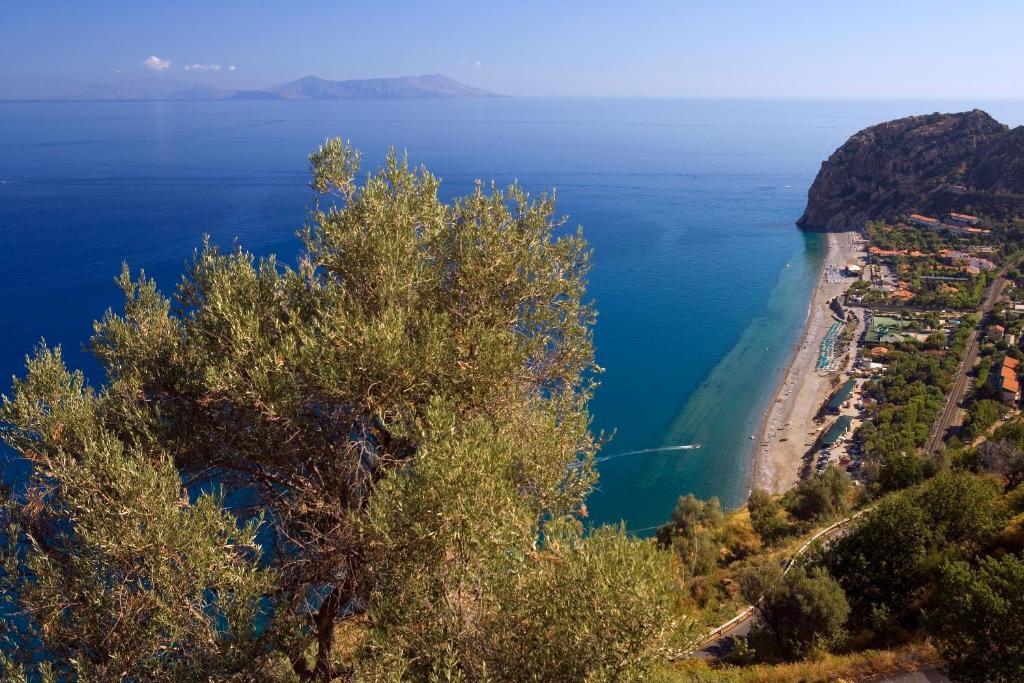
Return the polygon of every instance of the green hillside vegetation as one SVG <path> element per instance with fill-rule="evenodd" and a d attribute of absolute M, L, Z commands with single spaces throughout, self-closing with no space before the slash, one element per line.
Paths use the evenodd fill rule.
<path fill-rule="evenodd" d="M 780 499 L 755 490 L 748 507 L 751 522 L 763 542 L 761 549 L 723 564 L 715 577 L 720 586 L 738 585 L 743 604 L 756 604 L 759 619 L 748 637 L 741 638 L 725 661 L 710 668 L 679 662 L 676 669 L 695 680 L 786 680 L 781 672 L 806 671 L 799 680 L 834 680 L 824 662 L 880 673 L 903 670 L 883 653 L 904 649 L 925 664 L 945 661 L 957 680 L 977 681 L 1017 680 L 1024 672 L 1019 625 L 1024 615 L 1019 582 L 1024 546 L 1024 487 L 1000 473 L 1006 461 L 989 459 L 975 473 L 958 466 L 942 470 L 918 484 L 872 499 L 866 489 L 848 499 L 865 511 L 839 539 L 811 550 L 785 575 L 781 569 L 799 544 L 801 523 L 782 503 L 794 499 L 793 493 Z M 844 515 L 820 516 L 822 523 Z M 803 670 L 792 663 L 807 662 Z"/>

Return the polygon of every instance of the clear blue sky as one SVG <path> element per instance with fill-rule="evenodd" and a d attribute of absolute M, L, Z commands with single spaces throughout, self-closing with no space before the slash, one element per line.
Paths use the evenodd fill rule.
<path fill-rule="evenodd" d="M 836 97 L 1024 97 L 1024 3 L 1019 0 L 888 0 L 762 0 L 587 1 L 443 2 L 330 1 L 184 0 L 145 1 L 4 0 L 0 9 L 0 97 L 44 95 L 74 85 L 153 76 L 206 82 L 224 87 L 260 87 L 311 74 L 337 79 L 441 73 L 473 85 L 513 95 Z"/>

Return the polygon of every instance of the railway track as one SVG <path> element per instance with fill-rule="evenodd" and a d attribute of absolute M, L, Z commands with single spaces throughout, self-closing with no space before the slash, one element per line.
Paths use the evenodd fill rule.
<path fill-rule="evenodd" d="M 1004 268 L 990 286 L 981 309 L 979 323 L 970 333 L 963 357 L 955 373 L 951 390 L 942 409 L 937 417 L 925 447 L 925 454 L 934 454 L 943 443 L 943 438 L 950 428 L 969 387 L 970 379 L 969 374 L 977 359 L 981 329 L 988 315 L 1007 284 Z"/>

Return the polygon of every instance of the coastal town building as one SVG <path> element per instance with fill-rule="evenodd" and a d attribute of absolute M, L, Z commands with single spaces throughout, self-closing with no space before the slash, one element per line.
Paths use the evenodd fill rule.
<path fill-rule="evenodd" d="M 896 250 L 889 250 L 880 248 L 875 246 L 871 246 L 868 251 L 869 254 L 880 257 L 884 257 L 907 256 L 915 258 L 919 258 L 925 256 L 925 254 L 917 250 L 912 250 L 914 251 L 904 249 Z"/>
<path fill-rule="evenodd" d="M 826 406 L 826 411 L 831 414 L 839 414 L 844 404 L 851 396 L 856 386 L 856 380 L 851 378 L 844 383 L 836 392 L 829 401 Z"/>
<path fill-rule="evenodd" d="M 823 436 L 821 442 L 822 448 L 830 448 L 840 441 L 850 429 L 853 421 L 853 417 L 849 415 L 841 415 L 831 426 Z"/>
<path fill-rule="evenodd" d="M 997 267 L 994 262 L 986 258 L 980 257 L 968 252 L 946 249 L 942 249 L 939 253 L 941 257 L 948 259 L 951 263 L 959 265 L 967 269 L 973 269 L 979 272 L 982 270 L 988 271 L 993 270 Z"/>
<path fill-rule="evenodd" d="M 922 227 L 925 227 L 935 229 L 941 225 L 941 221 L 939 219 L 918 214 L 913 214 L 908 218 L 911 222 Z"/>
<path fill-rule="evenodd" d="M 919 214 L 913 214 L 908 218 L 912 224 L 934 230 L 942 230 L 961 235 L 975 235 L 990 234 L 991 230 L 980 225 L 980 218 L 973 215 L 951 212 L 943 220 Z"/>
<path fill-rule="evenodd" d="M 910 321 L 886 316 L 872 316 L 871 320 L 865 333 L 865 345 L 870 346 L 887 346 L 887 347 L 917 338 L 906 329 L 911 325 Z"/>
<path fill-rule="evenodd" d="M 978 217 L 971 215 L 954 212 L 952 212 L 948 215 L 947 220 L 950 224 L 962 227 L 975 226 L 981 221 Z"/>
<path fill-rule="evenodd" d="M 1004 359 L 1000 369 L 1000 383 L 1001 395 L 1003 402 L 1012 405 L 1020 400 L 1020 387 L 1018 378 L 1019 366 L 1019 361 L 1007 355 Z"/>

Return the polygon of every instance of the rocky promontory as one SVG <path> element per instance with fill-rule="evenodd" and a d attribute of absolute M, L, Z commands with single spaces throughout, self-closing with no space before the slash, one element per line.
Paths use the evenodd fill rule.
<path fill-rule="evenodd" d="M 980 110 L 952 114 L 931 114 L 904 118 L 869 127 L 855 134 L 824 162 L 809 191 L 807 207 L 797 223 L 802 228 L 812 230 L 842 230 L 861 228 L 868 220 L 893 219 L 913 213 L 933 215 L 956 211 L 1003 219 L 1024 215 L 1024 126 L 1011 129 Z"/>

